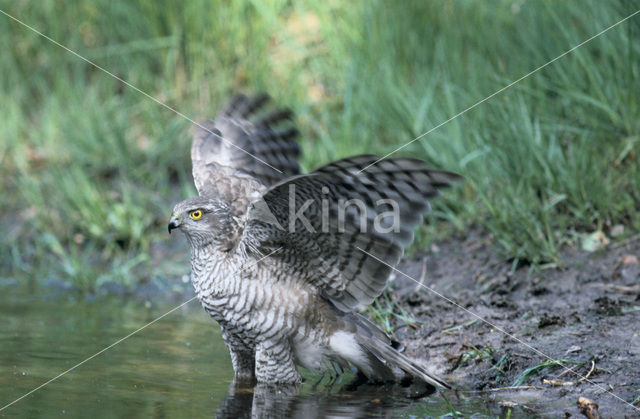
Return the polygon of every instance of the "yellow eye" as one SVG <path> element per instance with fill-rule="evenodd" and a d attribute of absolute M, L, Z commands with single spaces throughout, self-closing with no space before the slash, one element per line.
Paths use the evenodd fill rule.
<path fill-rule="evenodd" d="M 190 218 L 197 220 L 201 218 L 203 214 L 202 210 L 198 209 L 197 210 L 191 211 L 189 214 Z"/>

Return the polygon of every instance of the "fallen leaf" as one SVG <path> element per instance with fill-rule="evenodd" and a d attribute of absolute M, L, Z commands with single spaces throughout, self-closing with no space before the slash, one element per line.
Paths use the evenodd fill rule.
<path fill-rule="evenodd" d="M 622 264 L 625 265 L 630 265 L 637 266 L 640 264 L 636 255 L 628 254 L 622 257 Z"/>
<path fill-rule="evenodd" d="M 603 248 L 609 243 L 609 239 L 606 236 L 602 231 L 596 231 L 596 232 L 583 236 L 582 241 L 582 249 L 588 252 L 593 252 Z"/>
<path fill-rule="evenodd" d="M 611 228 L 610 235 L 613 237 L 617 237 L 623 234 L 624 232 L 624 226 L 620 224 L 616 225 Z"/>
<path fill-rule="evenodd" d="M 580 396 L 577 403 L 580 410 L 588 419 L 600 419 L 601 417 L 598 411 L 598 405 L 592 400 L 588 398 Z"/>

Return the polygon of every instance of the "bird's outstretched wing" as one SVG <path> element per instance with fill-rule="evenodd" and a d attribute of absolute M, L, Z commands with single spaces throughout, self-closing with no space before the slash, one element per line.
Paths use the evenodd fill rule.
<path fill-rule="evenodd" d="M 377 156 L 361 155 L 337 161 L 304 175 L 295 176 L 275 184 L 265 191 L 260 199 L 252 203 L 247 214 L 247 221 L 240 244 L 244 252 L 260 255 L 282 248 L 271 256 L 286 264 L 291 274 L 312 284 L 339 309 L 347 312 L 360 304 L 370 304 L 384 289 L 391 270 L 388 265 L 395 266 L 401 257 L 403 250 L 413 239 L 413 228 L 418 224 L 429 207 L 428 200 L 439 195 L 438 189 L 447 187 L 461 176 L 448 172 L 428 169 L 423 161 L 415 159 L 397 158 L 383 160 L 367 168 L 372 163 L 378 160 Z"/>
<path fill-rule="evenodd" d="M 262 94 L 251 98 L 241 95 L 234 96 L 215 119 L 203 122 L 196 130 L 191 146 L 192 173 L 199 195 L 215 195 L 230 204 L 236 215 L 242 215 L 247 207 L 252 195 L 281 180 L 301 172 L 297 159 L 300 154 L 300 148 L 295 140 L 298 132 L 292 122 L 292 112 L 287 109 L 271 110 L 266 106 L 270 99 L 267 95 Z"/>

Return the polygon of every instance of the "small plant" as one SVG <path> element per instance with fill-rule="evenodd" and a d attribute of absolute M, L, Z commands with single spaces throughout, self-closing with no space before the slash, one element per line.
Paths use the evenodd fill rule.
<path fill-rule="evenodd" d="M 561 360 L 549 360 L 537 365 L 528 368 L 519 375 L 512 385 L 515 386 L 520 386 L 527 380 L 542 373 L 543 371 L 545 372 L 562 367 L 566 367 L 568 365 L 584 365 L 586 362 L 577 362 L 569 360 L 563 359 Z"/>
<path fill-rule="evenodd" d="M 375 299 L 372 305 L 368 306 L 367 312 L 382 328 L 388 334 L 392 334 L 400 328 L 408 326 L 416 329 L 420 328 L 421 324 L 415 320 L 407 310 L 397 303 L 389 290 L 385 290 L 379 297 Z"/>
<path fill-rule="evenodd" d="M 632 12 L 630 2 L 559 2 L 551 7 L 545 2 L 526 2 L 516 7 L 510 2 L 452 2 L 444 8 L 437 2 L 412 2 L 398 6 L 376 0 L 354 4 L 326 2 L 281 2 L 268 7 L 260 2 L 212 3 L 203 8 L 201 3 L 84 1 L 73 4 L 47 2 L 40 8 L 23 7 L 19 1 L 7 5 L 6 11 L 196 121 L 209 118 L 231 91 L 272 93 L 279 104 L 293 108 L 301 132 L 302 164 L 308 170 L 336 158 L 359 153 L 387 154 L 426 133 L 394 155 L 412 155 L 463 175 L 466 180 L 435 202 L 426 227 L 419 228 L 412 251 L 422 251 L 432 239 L 481 224 L 513 265 L 557 263 L 561 246 L 578 244 L 580 237 L 624 223 L 630 233 L 640 228 L 640 137 L 639 102 L 634 85 L 640 46 L 632 30 L 635 20 L 627 21 L 455 119 L 448 119 Z M 194 193 L 189 177 L 189 122 L 50 43 L 5 19 L 0 29 L 3 57 L 0 61 L 0 99 L 3 104 L 3 122 L 0 127 L 0 183 L 4 224 L 38 223 L 37 233 L 19 240 L 20 252 L 28 254 L 44 233 L 52 233 L 69 252 L 76 234 L 81 234 L 97 253 L 119 258 L 134 249 L 145 253 L 158 237 L 160 220 L 168 215 L 170 203 Z M 15 246 L 8 235 L 3 235 L 0 250 Z M 14 258 L 2 257 L 2 268 L 13 269 Z M 35 219 L 21 216 L 36 211 Z"/>
<path fill-rule="evenodd" d="M 494 349 L 490 347 L 479 347 L 471 346 L 469 350 L 462 355 L 457 361 L 454 370 L 458 369 L 462 367 L 466 364 L 470 362 L 478 362 L 487 359 L 492 359 L 493 357 Z"/>

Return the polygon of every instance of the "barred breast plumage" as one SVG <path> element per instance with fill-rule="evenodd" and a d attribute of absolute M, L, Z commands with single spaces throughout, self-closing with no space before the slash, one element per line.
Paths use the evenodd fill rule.
<path fill-rule="evenodd" d="M 394 380 L 394 367 L 435 387 L 448 385 L 395 350 L 389 338 L 375 325 L 354 311 L 357 306 L 370 303 L 384 288 L 391 270 L 412 238 L 412 230 L 428 207 L 428 199 L 437 196 L 439 188 L 446 187 L 459 177 L 453 173 L 428 169 L 423 161 L 412 159 L 389 159 L 378 161 L 377 156 L 357 156 L 332 163 L 302 176 L 296 159 L 299 151 L 288 111 L 263 112 L 268 97 L 249 98 L 236 96 L 216 120 L 205 122 L 195 135 L 192 147 L 193 173 L 199 196 L 178 203 L 174 209 L 168 229 L 178 228 L 186 234 L 191 246 L 192 281 L 202 306 L 221 325 L 223 337 L 230 351 L 236 377 L 270 383 L 294 384 L 302 381 L 296 365 L 318 370 L 328 366 L 355 367 L 373 381 Z"/>

